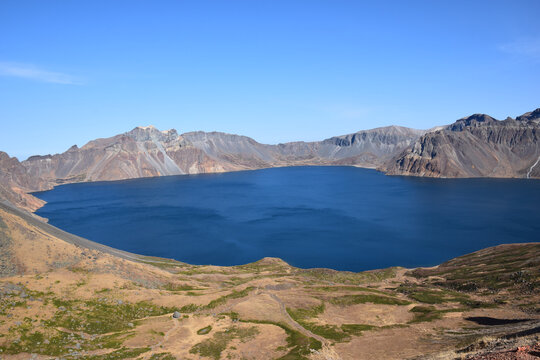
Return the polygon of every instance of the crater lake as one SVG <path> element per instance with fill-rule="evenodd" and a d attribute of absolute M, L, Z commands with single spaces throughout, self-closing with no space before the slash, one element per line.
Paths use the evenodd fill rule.
<path fill-rule="evenodd" d="M 105 245 L 144 255 L 166 257 L 193 264 L 234 265 L 249 263 L 265 257 L 279 257 L 292 265 L 304 268 L 323 267 L 341 270 L 359 271 L 394 266 L 414 267 L 435 265 L 452 258 L 487 247 L 505 243 L 540 241 L 540 181 L 523 179 L 441 179 L 387 176 L 374 170 L 351 167 L 287 167 L 216 174 L 170 176 L 109 182 L 96 182 L 61 185 L 52 190 L 33 194 L 48 203 L 35 213 L 59 228 Z"/>

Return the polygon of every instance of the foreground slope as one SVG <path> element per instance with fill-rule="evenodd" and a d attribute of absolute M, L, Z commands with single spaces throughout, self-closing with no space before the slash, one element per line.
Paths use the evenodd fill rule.
<path fill-rule="evenodd" d="M 540 108 L 513 119 L 509 118 L 501 122 L 487 115 L 477 114 L 458 120 L 453 124 L 440 130 L 429 132 L 418 139 L 415 144 L 387 164 L 384 168 L 390 175 L 407 175 L 437 177 L 497 177 L 540 178 Z"/>
<path fill-rule="evenodd" d="M 325 269 L 300 269 L 292 267 L 278 259 L 266 258 L 255 263 L 235 267 L 194 266 L 171 260 L 140 256 L 112 249 L 66 233 L 36 219 L 32 215 L 2 204 L 0 210 L 1 279 L 0 286 L 0 356 L 4 359 L 52 358 L 79 359 L 220 359 L 367 359 L 458 358 L 470 353 L 487 351 L 496 346 L 514 347 L 533 343 L 540 326 L 540 262 L 540 244 L 502 245 L 458 258 L 434 268 L 411 270 L 396 268 L 359 273 L 341 272 Z"/>

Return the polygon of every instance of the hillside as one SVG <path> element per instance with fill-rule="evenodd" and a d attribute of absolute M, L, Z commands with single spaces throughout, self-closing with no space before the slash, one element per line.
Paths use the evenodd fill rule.
<path fill-rule="evenodd" d="M 484 114 L 477 114 L 458 120 L 453 124 L 440 130 L 429 132 L 420 137 L 412 147 L 406 150 L 382 168 L 390 175 L 406 175 L 436 177 L 489 177 L 540 178 L 540 122 L 540 108 L 520 116 L 515 119 L 511 118 L 501 121 Z"/>
<path fill-rule="evenodd" d="M 0 151 L 0 198 L 27 210 L 34 211 L 44 203 L 27 193 L 49 189 L 60 184 L 89 181 L 115 180 L 170 175 L 212 173 L 286 166 L 311 165 L 348 165 L 379 169 L 390 175 L 402 175 L 436 177 L 481 177 L 540 178 L 540 108 L 517 117 L 499 121 L 487 115 L 477 114 L 463 118 L 448 126 L 439 127 L 426 131 L 394 126 L 372 129 L 315 142 L 294 142 L 275 145 L 262 144 L 248 137 L 216 132 L 193 132 L 180 134 L 174 129 L 161 131 L 152 126 L 136 128 L 126 133 L 107 138 L 93 140 L 80 148 L 75 145 L 62 154 L 33 156 L 21 162 Z"/>
<path fill-rule="evenodd" d="M 141 256 L 112 249 L 64 232 L 8 205 L 0 204 L 0 356 L 4 359 L 47 359 L 60 357 L 66 359 L 220 359 L 404 359 L 457 358 L 498 349 L 533 344 L 540 325 L 540 243 L 503 245 L 454 259 L 434 268 L 410 270 L 395 268 L 358 273 L 342 272 L 326 269 L 299 269 L 273 258 L 265 258 L 255 263 L 233 267 L 195 266 L 171 260 Z"/>
<path fill-rule="evenodd" d="M 21 208 L 30 211 L 34 211 L 43 205 L 43 201 L 27 193 L 41 188 L 41 181 L 37 178 L 29 175 L 25 167 L 15 158 L 13 158 L 4 152 L 0 152 L 0 200 L 5 200 L 20 207 Z"/>
<path fill-rule="evenodd" d="M 31 157 L 21 162 L 4 153 L 0 154 L 0 197 L 20 207 L 31 211 L 40 207 L 43 202 L 26 193 L 34 191 L 46 190 L 60 184 L 88 181 L 116 180 L 169 175 L 213 173 L 283 166 L 306 165 L 353 165 L 373 168 L 379 166 L 414 142 L 424 131 L 393 126 L 363 131 L 318 142 L 298 142 L 275 145 L 261 144 L 248 137 L 222 133 L 193 132 L 180 135 L 174 129 L 163 131 L 149 126 L 136 128 L 128 132 L 108 138 L 94 140 L 81 147 L 74 146 L 60 154 Z"/>

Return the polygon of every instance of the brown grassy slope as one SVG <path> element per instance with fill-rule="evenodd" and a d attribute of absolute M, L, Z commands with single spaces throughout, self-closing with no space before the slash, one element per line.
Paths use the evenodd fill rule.
<path fill-rule="evenodd" d="M 527 243 L 523 244 L 505 244 L 481 250 L 474 253 L 459 257 L 446 262 L 432 269 L 415 269 L 411 274 L 419 278 L 434 277 L 442 277 L 444 281 L 439 281 L 435 278 L 434 283 L 439 283 L 445 287 L 465 291 L 476 291 L 497 292 L 501 290 L 516 292 L 534 292 L 540 290 L 540 243 Z"/>
<path fill-rule="evenodd" d="M 539 325 L 540 310 L 536 307 L 540 299 L 537 286 L 522 286 L 521 277 L 505 277 L 521 271 L 538 280 L 538 267 L 528 265 L 536 262 L 539 244 L 500 246 L 450 261 L 437 268 L 410 270 L 396 268 L 357 273 L 320 269 L 300 269 L 292 267 L 278 259 L 269 258 L 250 264 L 232 267 L 194 266 L 171 260 L 140 256 L 109 248 L 64 232 L 36 219 L 31 215 L 1 204 L 0 209 L 1 278 L 0 283 L 0 356 L 4 359 L 50 358 L 109 359 L 135 358 L 140 359 L 400 359 L 449 353 L 460 356 L 455 350 L 469 347 L 468 352 L 482 350 L 476 344 L 486 337 L 497 339 L 517 333 L 522 340 Z M 460 288 L 454 285 L 468 282 L 470 274 L 481 274 L 483 267 L 498 262 L 505 265 L 501 284 Z M 481 325 L 469 318 L 513 320 L 503 325 Z M 173 311 L 180 311 L 180 318 L 172 318 Z M 460 275 L 460 267 L 466 267 L 467 273 Z"/>

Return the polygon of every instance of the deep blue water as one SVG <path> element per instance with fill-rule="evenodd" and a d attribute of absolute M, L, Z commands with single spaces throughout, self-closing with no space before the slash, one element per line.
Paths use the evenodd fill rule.
<path fill-rule="evenodd" d="M 180 176 L 64 185 L 49 191 L 34 194 L 48 203 L 36 213 L 49 219 L 51 224 L 70 232 L 106 245 L 136 253 L 171 258 L 193 264 L 231 265 L 252 262 L 266 256 L 279 257 L 293 265 L 301 267 L 321 267 L 357 271 L 398 265 L 409 267 L 434 265 L 454 257 L 483 248 L 503 243 L 540 241 L 540 181 L 508 179 L 435 179 L 386 176 L 373 170 L 350 167 L 290 167 L 220 174 Z"/>

